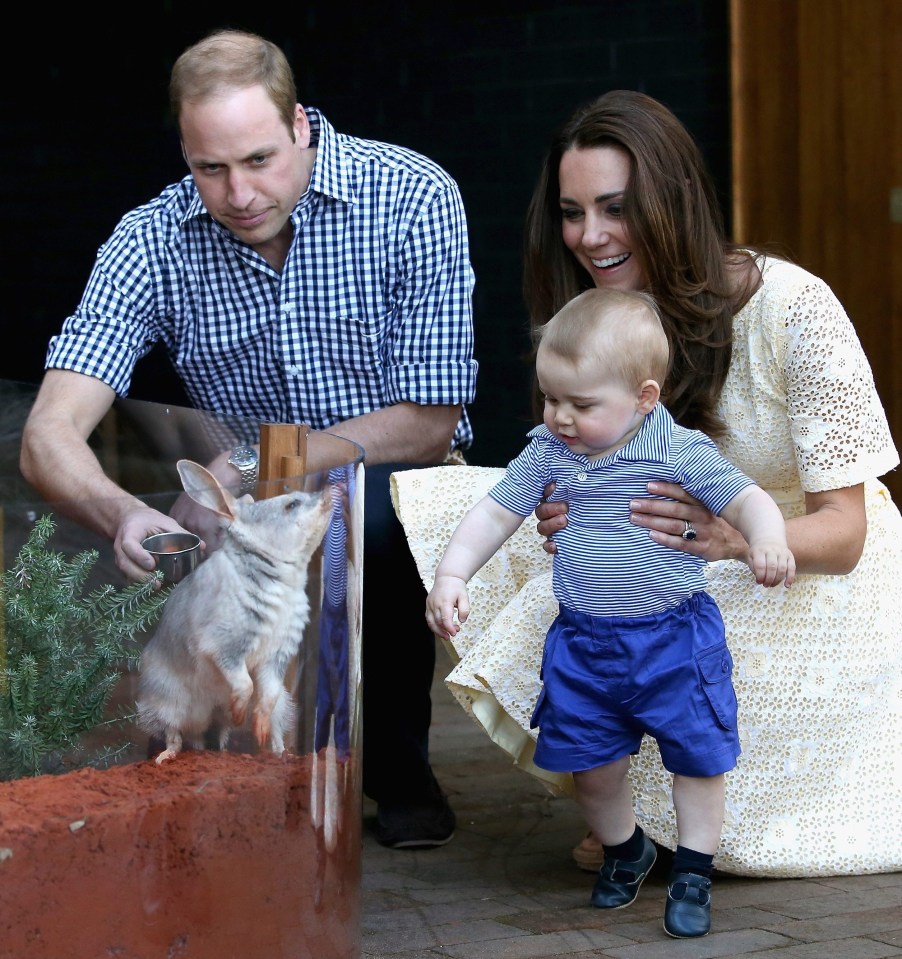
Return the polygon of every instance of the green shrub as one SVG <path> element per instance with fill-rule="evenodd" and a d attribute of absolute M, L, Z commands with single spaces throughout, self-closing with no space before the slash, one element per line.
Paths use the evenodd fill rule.
<path fill-rule="evenodd" d="M 80 737 L 103 724 L 124 725 L 132 716 L 125 712 L 114 718 L 106 718 L 107 705 L 124 671 L 135 669 L 140 656 L 140 635 L 157 621 L 170 591 L 158 588 L 159 575 L 120 589 L 106 583 L 85 594 L 88 578 L 99 556 L 96 550 L 85 550 L 70 560 L 46 546 L 57 525 L 46 514 L 35 524 L 13 567 L 0 577 L 0 612 L 4 617 L 0 639 L 0 780 L 63 771 L 81 765 L 108 765 L 131 745 L 127 742 L 86 753 Z"/>

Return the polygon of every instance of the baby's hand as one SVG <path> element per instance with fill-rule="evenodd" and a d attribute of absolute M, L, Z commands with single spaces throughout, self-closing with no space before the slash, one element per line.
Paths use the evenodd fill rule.
<path fill-rule="evenodd" d="M 748 564 L 754 574 L 757 583 L 769 587 L 775 586 L 783 582 L 788 589 L 793 584 L 795 576 L 795 562 L 793 554 L 785 544 L 778 541 L 759 542 L 749 547 Z"/>
<path fill-rule="evenodd" d="M 426 605 L 426 621 L 433 633 L 444 639 L 452 639 L 460 630 L 460 624 L 465 622 L 469 614 L 469 601 L 465 581 L 459 577 L 444 575 L 436 577 L 432 589 L 427 596 Z M 458 613 L 455 620 L 455 609 Z"/>

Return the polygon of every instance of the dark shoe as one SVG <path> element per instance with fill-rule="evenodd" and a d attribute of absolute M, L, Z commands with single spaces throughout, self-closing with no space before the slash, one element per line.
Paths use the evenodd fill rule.
<path fill-rule="evenodd" d="M 663 924 L 666 934 L 676 938 L 693 938 L 707 935 L 711 925 L 711 879 L 691 873 L 671 873 L 668 882 L 668 891 Z"/>
<path fill-rule="evenodd" d="M 591 905 L 603 909 L 617 909 L 630 905 L 635 899 L 643 882 L 656 861 L 657 853 L 654 844 L 645 836 L 643 853 L 637 861 L 628 861 L 615 859 L 607 860 L 601 868 L 591 896 Z"/>
<path fill-rule="evenodd" d="M 377 841 L 384 846 L 399 849 L 426 849 L 441 846 L 449 842 L 453 836 L 456 825 L 456 817 L 445 796 L 440 793 L 434 797 L 418 803 L 378 803 L 375 833 Z"/>

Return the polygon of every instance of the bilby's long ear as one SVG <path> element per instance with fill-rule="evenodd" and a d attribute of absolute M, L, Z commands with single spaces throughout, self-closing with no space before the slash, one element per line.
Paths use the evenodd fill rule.
<path fill-rule="evenodd" d="M 177 467 L 184 489 L 193 500 L 203 506 L 230 520 L 235 519 L 235 499 L 229 491 L 222 487 L 214 475 L 201 465 L 186 459 L 182 459 L 177 462 Z"/>

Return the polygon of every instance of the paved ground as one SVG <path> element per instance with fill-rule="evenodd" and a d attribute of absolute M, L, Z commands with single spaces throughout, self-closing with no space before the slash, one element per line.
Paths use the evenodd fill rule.
<path fill-rule="evenodd" d="M 364 829 L 362 959 L 559 959 L 563 957 L 625 959 L 699 959 L 753 956 L 757 959 L 879 959 L 902 956 L 902 873 L 796 880 L 714 877 L 712 933 L 699 940 L 673 940 L 662 931 L 665 881 L 670 865 L 662 854 L 634 904 L 626 909 L 606 913 L 587 905 L 593 876 L 576 868 L 569 855 L 583 828 L 572 801 L 554 798 L 531 777 L 514 768 L 453 700 L 440 679 L 449 663 L 441 649 L 434 691 L 433 766 L 457 813 L 458 830 L 447 846 L 430 851 L 394 851 L 378 846 L 368 829 Z M 372 803 L 364 800 L 365 821 L 375 813 Z"/>

